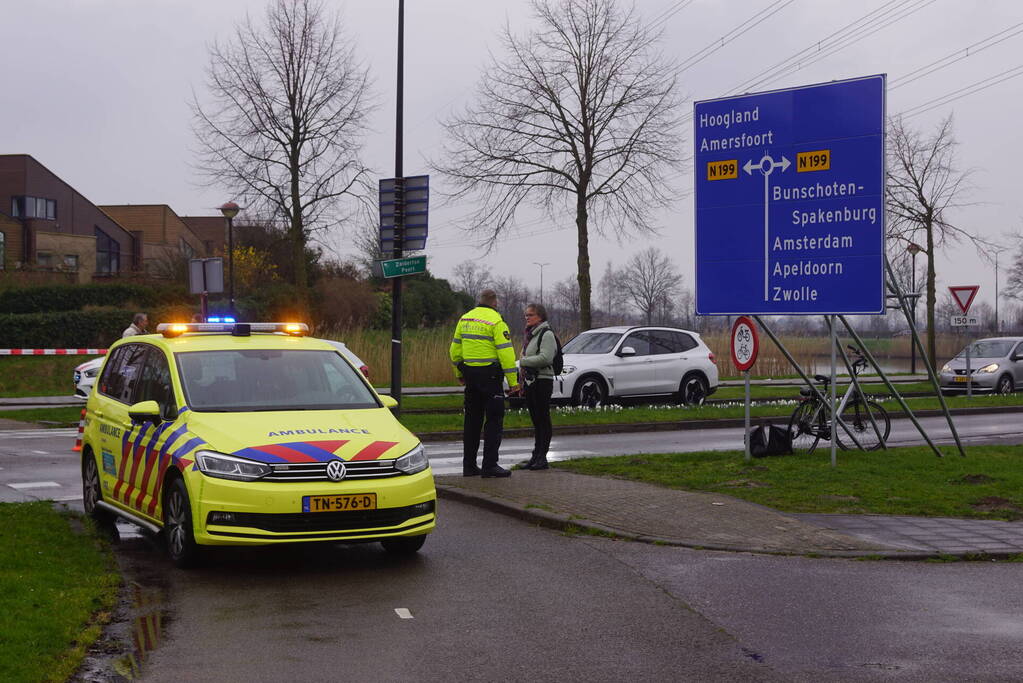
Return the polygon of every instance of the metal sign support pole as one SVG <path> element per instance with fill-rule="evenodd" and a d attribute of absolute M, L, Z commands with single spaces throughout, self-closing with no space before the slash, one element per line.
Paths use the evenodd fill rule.
<path fill-rule="evenodd" d="M 399 198 L 403 198 L 399 188 L 403 183 L 403 53 L 404 27 L 404 0 L 398 0 L 397 73 L 396 100 L 395 183 L 395 212 L 394 221 L 393 258 L 398 259 L 402 257 L 403 241 L 403 206 L 399 206 Z M 402 277 L 395 277 L 392 284 L 391 383 L 391 397 L 397 401 L 398 405 L 394 410 L 395 416 L 400 416 L 402 379 Z"/>
<path fill-rule="evenodd" d="M 833 323 L 833 316 L 826 316 L 829 329 L 829 337 L 831 344 L 831 372 L 830 395 L 831 427 L 831 445 L 830 450 L 832 467 L 837 467 L 837 456 L 836 452 L 837 444 L 837 428 L 839 419 L 836 409 L 836 349 L 837 339 Z"/>
<path fill-rule="evenodd" d="M 752 315 L 753 319 L 762 327 L 769 337 L 783 354 L 821 403 L 828 404 L 828 398 L 818 389 L 816 384 L 810 380 L 796 361 L 791 355 L 781 342 L 773 333 L 770 328 L 760 316 Z M 859 447 L 859 443 L 855 436 L 845 423 L 838 417 L 838 425 L 844 429 L 850 437 L 851 441 Z"/>
<path fill-rule="evenodd" d="M 837 350 L 841 355 L 844 364 L 848 372 L 855 391 L 863 399 L 866 412 L 876 434 L 883 449 L 887 451 L 887 446 L 882 436 L 872 413 L 866 405 L 866 396 L 844 349 L 838 343 Z M 834 328 L 834 318 L 839 316 L 833 316 L 828 325 Z M 862 450 L 862 445 L 857 442 L 857 446 Z M 835 334 L 837 339 L 837 329 L 835 329 Z"/>
<path fill-rule="evenodd" d="M 970 343 L 966 343 L 966 366 L 967 388 L 967 396 L 968 400 L 972 400 L 972 381 L 973 383 L 971 368 L 971 364 Z"/>
<path fill-rule="evenodd" d="M 944 456 L 926 433 L 911 409 L 880 367 L 861 339 L 844 316 L 838 316 L 843 323 L 847 330 L 862 350 L 865 356 L 878 374 L 895 399 L 896 399 L 909 418 L 917 428 L 919 432 L 938 457 Z"/>
<path fill-rule="evenodd" d="M 899 286 L 889 260 L 886 253 L 885 258 L 885 265 L 888 276 L 888 285 L 895 292 L 901 308 L 909 324 L 912 335 L 913 341 L 917 346 L 923 363 L 927 371 L 948 423 L 961 456 L 965 457 L 965 451 L 940 388 L 940 384 L 936 374 L 931 360 L 927 355 L 919 336 L 914 322 L 905 301 L 905 298 Z M 942 455 L 929 439 L 921 426 L 917 423 L 918 429 L 939 456 Z M 912 415 L 911 411 L 906 407 L 907 412 Z M 853 332 L 846 321 L 846 326 Z"/>
<path fill-rule="evenodd" d="M 745 461 L 751 461 L 750 442 L 750 428 L 751 424 L 750 409 L 751 404 L 750 389 L 750 370 L 743 370 L 745 390 L 745 427 L 744 431 L 745 453 Z"/>

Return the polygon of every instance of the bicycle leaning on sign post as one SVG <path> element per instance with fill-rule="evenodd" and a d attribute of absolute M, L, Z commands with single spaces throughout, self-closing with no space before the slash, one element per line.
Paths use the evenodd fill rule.
<path fill-rule="evenodd" d="M 866 398 L 858 388 L 855 382 L 851 382 L 836 410 L 840 419 L 854 435 L 854 439 L 863 450 L 877 450 L 882 448 L 890 433 L 890 417 L 880 405 L 871 399 Z M 800 403 L 793 412 L 789 422 L 789 428 L 794 452 L 812 453 L 821 439 L 831 440 L 830 406 L 810 389 L 800 389 Z M 853 373 L 858 376 L 868 363 L 862 353 L 852 346 L 847 346 L 853 356 L 852 367 Z M 831 380 L 826 376 L 817 374 L 814 378 L 823 388 L 822 395 L 826 392 Z M 848 450 L 849 446 L 839 430 L 837 444 L 843 450 Z"/>

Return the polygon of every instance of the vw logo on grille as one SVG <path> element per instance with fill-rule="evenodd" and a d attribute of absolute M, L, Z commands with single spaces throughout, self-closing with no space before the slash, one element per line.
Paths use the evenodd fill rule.
<path fill-rule="evenodd" d="M 334 460 L 327 463 L 326 471 L 328 478 L 333 481 L 341 481 L 346 475 L 346 468 L 344 463 L 339 460 Z"/>

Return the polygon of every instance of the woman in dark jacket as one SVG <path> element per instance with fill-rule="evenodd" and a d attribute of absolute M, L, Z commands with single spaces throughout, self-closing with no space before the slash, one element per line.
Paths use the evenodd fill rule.
<path fill-rule="evenodd" d="M 550 410 L 554 373 L 552 365 L 557 349 L 555 334 L 548 323 L 546 310 L 542 304 L 529 304 L 524 311 L 526 324 L 522 354 L 519 363 L 521 369 L 526 402 L 534 428 L 534 446 L 531 459 L 523 468 L 530 470 L 541 470 L 548 469 L 547 455 L 552 437 Z"/>

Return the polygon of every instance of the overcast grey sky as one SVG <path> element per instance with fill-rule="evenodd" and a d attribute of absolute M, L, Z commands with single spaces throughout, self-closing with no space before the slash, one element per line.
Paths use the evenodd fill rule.
<path fill-rule="evenodd" d="M 1 49 L 6 81 L 0 97 L 0 153 L 29 153 L 97 204 L 168 203 L 179 215 L 210 214 L 228 198 L 221 189 L 204 187 L 193 169 L 194 149 L 188 103 L 194 90 L 202 97 L 208 43 L 230 36 L 233 24 L 247 13 L 262 17 L 263 0 L 36 0 L 5 3 Z M 715 98 L 747 82 L 751 77 L 809 47 L 798 70 L 741 91 L 772 89 L 878 73 L 889 74 L 888 113 L 904 112 L 977 83 L 1023 72 L 1023 2 L 1012 0 L 638 0 L 640 15 L 664 27 L 664 52 L 690 64 L 682 76 L 683 93 L 694 99 Z M 526 31 L 532 20 L 526 0 L 406 0 L 405 174 L 427 173 L 426 160 L 439 152 L 441 141 L 438 119 L 467 101 L 502 23 Z M 1019 122 L 1023 79 L 1007 79 L 958 100 L 926 109 L 908 120 L 926 131 L 953 112 L 962 167 L 974 168 L 972 206 L 952 216 L 960 224 L 992 239 L 1023 224 Z M 380 104 L 365 159 L 383 178 L 393 175 L 396 0 L 327 0 L 338 7 L 373 76 Z M 570 215 L 553 223 L 533 213 L 523 213 L 518 229 L 484 260 L 496 274 L 517 276 L 536 289 L 540 271 L 533 261 L 546 261 L 545 286 L 575 274 L 575 235 Z M 690 289 L 693 283 L 693 215 L 691 169 L 681 176 L 664 180 L 681 199 L 660 217 L 660 235 L 640 235 L 622 242 L 598 238 L 590 242 L 595 283 L 609 260 L 619 267 L 632 254 L 655 243 L 676 259 Z M 471 207 L 431 207 L 430 269 L 445 278 L 456 264 L 482 254 L 454 225 Z M 938 263 L 940 286 L 980 284 L 978 300 L 993 303 L 994 272 L 965 245 L 948 250 Z M 971 45 L 970 55 L 903 86 L 897 79 Z M 874 11 L 875 24 L 842 40 L 837 51 L 828 49 L 835 34 Z M 330 235 L 324 243 L 339 254 L 351 253 L 344 235 Z M 679 145 L 689 155 L 693 131 L 689 123 L 681 132 Z M 762 21 L 737 37 L 735 28 L 761 12 Z M 444 189 L 435 177 L 434 191 Z"/>

